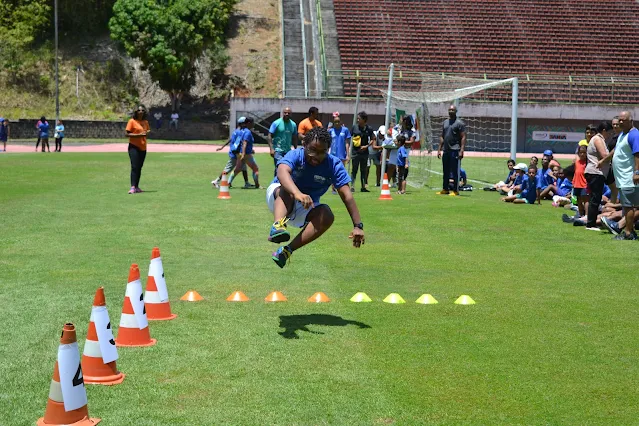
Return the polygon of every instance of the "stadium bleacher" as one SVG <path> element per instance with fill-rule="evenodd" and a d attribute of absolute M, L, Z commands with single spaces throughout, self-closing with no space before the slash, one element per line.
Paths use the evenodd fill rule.
<path fill-rule="evenodd" d="M 639 77 L 639 4 L 634 0 L 455 0 L 333 0 L 343 70 L 382 70 L 392 61 L 407 70 L 461 74 L 488 74 L 492 77 L 524 76 L 528 74 L 549 75 Z M 568 93 L 553 86 L 534 85 L 527 93 L 528 101 L 561 102 L 579 101 L 602 103 L 602 96 L 607 96 L 609 88 L 602 93 L 596 80 L 591 83 L 581 81 Z M 639 94 L 635 87 L 624 89 L 623 84 L 618 84 L 615 95 L 617 103 L 639 103 Z M 358 82 L 366 83 L 366 79 L 344 76 L 344 91 L 346 96 L 353 96 Z M 398 88 L 419 90 L 419 81 L 396 82 Z M 365 95 L 376 95 L 375 90 L 365 89 Z"/>

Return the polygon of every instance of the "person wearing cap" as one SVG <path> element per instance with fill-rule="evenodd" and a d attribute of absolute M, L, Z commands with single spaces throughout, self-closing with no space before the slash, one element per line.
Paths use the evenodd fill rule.
<path fill-rule="evenodd" d="M 229 185 L 231 185 L 235 175 L 239 173 L 243 165 L 246 165 L 253 170 L 252 176 L 255 184 L 255 188 L 261 189 L 259 182 L 259 168 L 253 156 L 254 152 L 253 146 L 254 142 L 254 137 L 252 133 L 254 122 L 252 118 L 246 117 L 244 125 L 240 138 L 241 138 L 238 161 L 234 171 L 229 178 Z"/>
<path fill-rule="evenodd" d="M 455 105 L 450 105 L 448 109 L 449 119 L 444 121 L 438 149 L 437 157 L 442 160 L 443 172 L 443 186 L 441 191 L 437 192 L 438 195 L 450 195 L 455 196 L 459 195 L 458 190 L 458 181 L 456 178 L 452 193 L 448 189 L 448 180 L 451 173 L 458 176 L 460 165 L 460 160 L 463 159 L 466 140 L 466 130 L 465 123 L 457 117 L 457 109 Z"/>
<path fill-rule="evenodd" d="M 519 163 L 512 169 L 516 172 L 516 176 L 511 187 L 507 194 L 508 196 L 512 196 L 522 191 L 522 184 L 525 176 L 528 171 L 528 166 L 524 163 Z M 529 166 L 535 168 L 536 170 L 536 166 Z"/>
<path fill-rule="evenodd" d="M 537 167 L 533 165 L 528 168 L 527 173 L 523 175 L 521 183 L 521 190 L 519 193 L 509 196 L 501 198 L 501 201 L 508 202 L 512 202 L 515 204 L 534 204 L 536 200 L 541 205 L 541 201 L 538 196 L 539 190 L 537 176 Z"/>
<path fill-rule="evenodd" d="M 305 134 L 311 129 L 315 127 L 322 127 L 322 123 L 318 120 L 319 116 L 319 112 L 318 108 L 313 106 L 313 107 L 309 108 L 308 117 L 301 121 L 298 126 L 298 136 L 299 140 L 303 140 Z"/>
<path fill-rule="evenodd" d="M 0 140 L 3 144 L 3 151 L 1 152 L 6 152 L 6 147 L 8 139 L 10 135 L 9 123 L 7 119 L 5 118 L 0 117 Z"/>
<path fill-rule="evenodd" d="M 291 108 L 289 107 L 283 108 L 282 117 L 274 121 L 270 127 L 269 131 L 268 140 L 270 154 L 274 161 L 274 166 L 275 168 L 274 175 L 277 171 L 277 163 L 292 149 L 290 147 L 297 148 L 298 144 L 297 124 L 290 118 L 291 114 Z"/>
<path fill-rule="evenodd" d="M 544 154 L 542 157 L 542 167 L 537 170 L 537 185 L 540 190 L 540 195 L 542 198 L 551 199 L 554 194 L 549 188 L 554 184 L 556 178 L 553 174 L 550 165 L 551 157 L 544 152 Z"/>
<path fill-rule="evenodd" d="M 548 156 L 550 160 L 549 166 L 552 168 L 556 166 L 559 167 L 561 167 L 560 163 L 555 160 L 553 151 L 550 149 L 546 149 L 545 151 L 544 149 L 543 155 Z"/>
<path fill-rule="evenodd" d="M 246 117 L 240 117 L 237 122 L 237 126 L 225 144 L 215 150 L 220 151 L 226 146 L 230 144 L 229 151 L 229 159 L 222 172 L 216 179 L 211 182 L 215 188 L 219 188 L 219 183 L 224 173 L 228 174 L 235 170 L 237 162 L 237 155 L 239 152 L 239 146 L 241 142 L 241 137 L 244 127 L 246 121 Z M 252 188 L 252 185 L 248 183 L 248 178 L 246 164 L 242 164 L 242 172 L 245 183 L 244 188 Z"/>

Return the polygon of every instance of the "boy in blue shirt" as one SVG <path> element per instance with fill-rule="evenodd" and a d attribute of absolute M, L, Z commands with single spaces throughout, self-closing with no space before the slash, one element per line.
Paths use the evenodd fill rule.
<path fill-rule="evenodd" d="M 502 201 L 508 202 L 512 202 L 515 204 L 534 204 L 536 199 L 540 205 L 542 200 L 538 197 L 540 190 L 537 178 L 537 167 L 531 164 L 528 169 L 527 175 L 524 175 L 521 185 L 521 192 L 514 195 L 502 198 Z"/>
<path fill-rule="evenodd" d="M 342 125 L 339 115 L 335 117 L 334 116 L 333 125 L 329 130 L 332 140 L 330 150 L 330 154 L 340 159 L 345 167 L 350 160 L 349 153 L 349 149 L 351 136 L 348 128 Z"/>
<path fill-rule="evenodd" d="M 291 237 L 286 228 L 288 222 L 302 229 L 289 245 L 280 247 L 272 255 L 272 259 L 282 269 L 294 251 L 315 240 L 330 228 L 334 220 L 334 215 L 328 206 L 320 203 L 320 198 L 332 184 L 337 190 L 352 219 L 354 227 L 349 236 L 353 241 L 353 247 L 360 247 L 364 242 L 364 233 L 359 211 L 349 187 L 351 180 L 340 159 L 328 153 L 331 143 L 331 136 L 325 128 L 314 127 L 305 134 L 302 148 L 291 151 L 278 163 L 277 175 L 267 190 L 266 199 L 269 208 L 275 217 L 268 240 L 277 244 L 288 241 Z"/>
<path fill-rule="evenodd" d="M 553 197 L 553 201 L 552 205 L 555 207 L 562 207 L 571 204 L 572 188 L 573 190 L 572 182 L 571 178 L 567 177 L 565 174 L 564 169 L 560 168 L 557 173 L 556 193 Z"/>
<path fill-rule="evenodd" d="M 229 159 L 221 174 L 216 179 L 211 182 L 214 187 L 219 188 L 219 183 L 224 173 L 230 174 L 229 173 L 235 170 L 237 162 L 237 155 L 239 152 L 239 146 L 241 142 L 241 138 L 244 127 L 246 121 L 246 117 L 240 117 L 237 122 L 238 126 L 233 132 L 227 142 L 215 151 L 220 151 L 226 146 L 230 144 L 229 151 Z M 252 188 L 248 181 L 248 178 L 246 164 L 242 164 L 242 172 L 245 183 L 244 188 Z"/>
<path fill-rule="evenodd" d="M 242 168 L 242 165 L 248 165 L 253 171 L 253 179 L 255 184 L 255 188 L 260 189 L 259 180 L 259 169 L 253 157 L 254 151 L 253 147 L 254 139 L 251 129 L 252 130 L 254 122 L 252 118 L 249 117 L 245 119 L 245 126 L 242 131 L 238 159 L 234 172 L 231 175 L 229 179 L 229 185 L 231 185 L 235 175 L 239 173 Z"/>
<path fill-rule="evenodd" d="M 398 186 L 398 194 L 406 194 L 406 180 L 409 170 L 408 152 L 405 147 L 406 139 L 405 135 L 399 135 L 396 139 L 398 148 L 397 152 Z"/>

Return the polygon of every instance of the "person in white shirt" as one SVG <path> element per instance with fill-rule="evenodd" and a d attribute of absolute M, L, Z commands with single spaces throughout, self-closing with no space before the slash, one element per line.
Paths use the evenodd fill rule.
<path fill-rule="evenodd" d="M 177 112 L 173 112 L 170 117 L 171 119 L 170 123 L 169 128 L 174 127 L 176 131 L 178 128 L 178 122 L 179 116 Z"/>

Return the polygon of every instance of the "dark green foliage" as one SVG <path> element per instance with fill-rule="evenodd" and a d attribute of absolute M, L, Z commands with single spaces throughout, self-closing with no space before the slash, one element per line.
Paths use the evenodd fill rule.
<path fill-rule="evenodd" d="M 218 46 L 223 41 L 224 31 L 236 0 L 174 0 L 166 2 L 151 0 L 118 0 L 113 7 L 113 16 L 109 23 L 112 38 L 121 43 L 129 56 L 139 58 L 152 77 L 171 97 L 174 104 L 181 98 L 182 94 L 190 89 L 195 82 L 196 61 L 208 48 Z"/>

